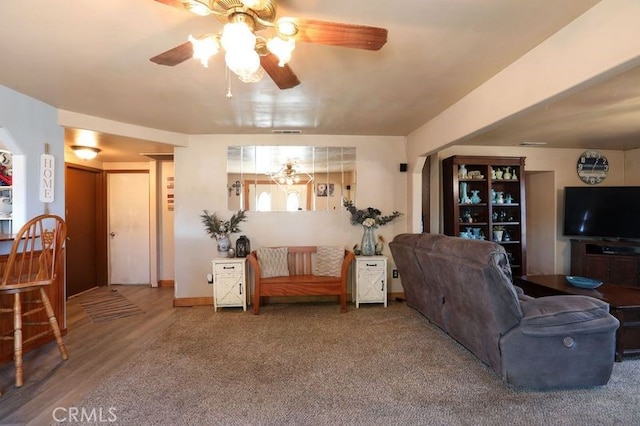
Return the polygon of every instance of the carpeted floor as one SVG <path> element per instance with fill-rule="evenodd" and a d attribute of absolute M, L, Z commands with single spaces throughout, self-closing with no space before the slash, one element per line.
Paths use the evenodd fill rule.
<path fill-rule="evenodd" d="M 403 304 L 392 301 L 387 309 L 379 305 L 350 306 L 348 314 L 340 314 L 336 304 L 276 304 L 264 306 L 259 317 L 232 307 L 216 313 L 209 307 L 181 308 L 176 321 L 155 344 L 128 360 L 119 372 L 108 379 L 76 406 L 115 410 L 118 425 L 276 425 L 291 424 L 334 425 L 338 424 L 467 425 L 640 425 L 640 360 L 629 360 L 615 364 L 612 378 L 607 386 L 587 389 L 540 392 L 506 386 L 489 368 L 420 315 Z"/>
<path fill-rule="evenodd" d="M 138 314 L 144 311 L 131 302 L 115 290 L 109 292 L 102 292 L 95 294 L 89 294 L 81 296 L 83 298 L 80 303 L 83 308 L 94 323 L 110 321 L 116 319 L 122 318 Z"/>

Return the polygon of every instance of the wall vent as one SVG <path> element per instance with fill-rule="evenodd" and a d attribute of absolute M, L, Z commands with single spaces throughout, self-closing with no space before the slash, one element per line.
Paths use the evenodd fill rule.
<path fill-rule="evenodd" d="M 542 146 L 547 145 L 547 142 L 535 141 L 524 141 L 519 143 L 520 146 Z"/>
<path fill-rule="evenodd" d="M 274 134 L 302 134 L 302 132 L 301 130 L 289 129 L 276 129 L 272 130 L 273 135 Z"/>

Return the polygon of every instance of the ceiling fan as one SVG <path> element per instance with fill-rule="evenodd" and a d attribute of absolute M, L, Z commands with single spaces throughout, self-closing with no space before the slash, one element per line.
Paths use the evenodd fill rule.
<path fill-rule="evenodd" d="M 151 58 L 153 62 L 162 65 L 174 66 L 192 58 L 200 59 L 204 66 L 208 65 L 208 59 L 221 49 L 225 50 L 225 59 L 227 66 L 245 82 L 258 81 L 262 75 L 262 70 L 267 73 L 280 89 L 290 89 L 301 83 L 288 64 L 296 42 L 302 42 L 369 50 L 379 50 L 387 42 L 387 30 L 383 28 L 318 20 L 282 17 L 276 20 L 277 0 L 154 0 L 167 5 L 186 10 L 202 16 L 212 15 L 226 25 L 220 33 L 206 34 L 197 38 L 189 36 L 189 41 Z"/>

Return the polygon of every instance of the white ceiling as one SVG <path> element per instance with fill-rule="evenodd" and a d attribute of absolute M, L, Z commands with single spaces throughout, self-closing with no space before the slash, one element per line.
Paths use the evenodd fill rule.
<path fill-rule="evenodd" d="M 200 17 L 153 0 L 70 1 L 66 0 L 0 1 L 0 50 L 3 56 L 0 84 L 64 110 L 157 129 L 190 134 L 256 134 L 285 129 L 301 130 L 304 134 L 387 135 L 406 136 L 593 6 L 598 0 L 396 0 L 390 3 L 376 0 L 279 0 L 277 17 L 290 16 L 384 27 L 389 30 L 388 42 L 379 52 L 299 43 L 289 64 L 302 82 L 298 87 L 282 91 L 266 76 L 260 83 L 247 84 L 231 77 L 232 98 L 228 100 L 223 57 L 216 56 L 207 70 L 193 59 L 171 68 L 150 62 L 149 58 L 185 42 L 189 34 L 197 35 L 219 31 L 223 25 L 212 17 Z M 626 149 L 640 146 L 639 129 L 640 71 L 634 69 L 613 79 L 522 116 L 467 143 L 514 145 L 514 141 L 543 139 L 553 146 L 583 146 L 595 148 L 602 137 L 621 142 L 615 146 L 608 144 L 607 149 Z M 137 147 L 138 141 L 105 135 L 98 146 L 111 153 L 165 151 L 171 147 L 148 145 Z M 73 143 L 71 131 L 68 143 Z"/>

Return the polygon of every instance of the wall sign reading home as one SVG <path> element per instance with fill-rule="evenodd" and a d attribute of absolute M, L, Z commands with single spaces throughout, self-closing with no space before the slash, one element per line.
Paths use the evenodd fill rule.
<path fill-rule="evenodd" d="M 321 210 L 342 209 L 342 197 L 354 201 L 356 178 L 356 149 L 352 147 L 289 146 L 229 146 L 227 157 L 227 188 L 232 188 L 228 192 L 228 210 L 272 211 Z"/>

